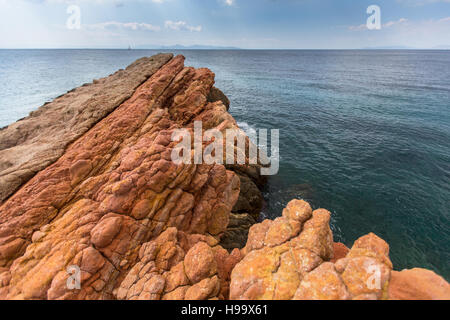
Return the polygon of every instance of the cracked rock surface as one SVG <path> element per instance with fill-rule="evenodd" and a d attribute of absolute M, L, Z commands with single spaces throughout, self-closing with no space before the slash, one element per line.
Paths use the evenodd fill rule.
<path fill-rule="evenodd" d="M 221 165 L 176 164 L 170 159 L 175 143 L 170 140 L 174 129 L 188 127 L 194 119 L 202 120 L 205 129 L 219 126 L 223 128 L 236 126 L 222 102 L 207 102 L 207 96 L 214 82 L 214 74 L 208 69 L 184 68 L 184 57 L 178 56 L 169 62 L 137 89 L 133 96 L 73 143 L 57 161 L 37 174 L 0 207 L 0 261 L 2 285 L 0 297 L 11 299 L 91 299 L 112 298 L 112 292 L 137 262 L 142 245 L 159 236 L 168 228 L 174 228 L 187 234 L 198 234 L 218 239 L 228 226 L 229 214 L 239 195 L 239 178 Z M 67 275 L 66 268 L 72 265 L 80 266 L 83 286 L 81 290 L 71 291 L 66 289 Z"/>

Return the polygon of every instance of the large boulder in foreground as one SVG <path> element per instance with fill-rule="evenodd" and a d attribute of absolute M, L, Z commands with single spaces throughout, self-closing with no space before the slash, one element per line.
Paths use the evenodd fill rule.
<path fill-rule="evenodd" d="M 448 283 L 430 271 L 422 270 L 405 271 L 392 275 L 392 264 L 389 258 L 389 247 L 387 243 L 372 233 L 357 240 L 349 251 L 341 244 L 334 244 L 329 224 L 330 213 L 323 209 L 313 211 L 307 202 L 295 200 L 288 204 L 281 217 L 274 220 L 267 220 L 251 228 L 246 246 L 242 251 L 243 258 L 231 272 L 230 299 L 255 300 L 265 299 L 290 300 L 375 300 L 418 298 L 433 299 L 431 298 L 448 299 L 450 291 Z"/>
<path fill-rule="evenodd" d="M 117 299 L 124 300 L 195 300 L 224 299 L 228 297 L 229 277 L 231 270 L 240 259 L 240 253 L 237 249 L 230 254 L 224 249 L 217 245 L 217 240 L 209 236 L 187 234 L 179 231 L 175 228 L 169 228 L 155 240 L 142 245 L 139 254 L 139 260 L 128 273 L 114 294 Z"/>

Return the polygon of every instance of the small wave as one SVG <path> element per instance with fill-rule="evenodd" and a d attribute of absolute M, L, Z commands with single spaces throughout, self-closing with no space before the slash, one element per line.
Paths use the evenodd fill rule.
<path fill-rule="evenodd" d="M 249 138 L 253 138 L 251 139 L 253 143 L 257 143 L 252 139 L 257 137 L 257 132 L 256 128 L 255 128 L 247 123 L 248 122 L 237 122 L 239 128 L 243 130 Z"/>

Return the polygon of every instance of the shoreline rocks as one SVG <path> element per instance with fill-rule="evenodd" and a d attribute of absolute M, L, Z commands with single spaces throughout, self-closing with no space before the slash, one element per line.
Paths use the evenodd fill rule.
<path fill-rule="evenodd" d="M 225 166 L 218 164 L 175 164 L 170 158 L 176 144 L 171 138 L 174 131 L 179 129 L 194 130 L 194 121 L 202 121 L 204 131 L 215 128 L 221 131 L 238 128 L 236 122 L 228 112 L 229 99 L 214 86 L 214 73 L 209 70 L 185 67 L 183 56 L 159 55 L 139 60 L 126 69 L 92 84 L 78 88 L 33 112 L 30 116 L 0 131 L 0 299 L 308 299 L 378 299 L 419 297 L 424 298 L 446 298 L 450 289 L 446 281 L 424 271 L 393 273 L 388 244 L 373 234 L 362 237 L 349 249 L 335 242 L 329 225 L 330 213 L 323 209 L 313 211 L 307 202 L 296 200 L 289 203 L 280 218 L 255 223 L 263 202 L 259 188 L 265 183 L 258 166 L 246 165 Z M 67 270 L 79 270 L 80 288 L 74 290 L 66 285 L 73 275 Z M 414 291 L 413 282 L 430 281 Z M 234 153 L 242 152 L 236 145 Z"/>

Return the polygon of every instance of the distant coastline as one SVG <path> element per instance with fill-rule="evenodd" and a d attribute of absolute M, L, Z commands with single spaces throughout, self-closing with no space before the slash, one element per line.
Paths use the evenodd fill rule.
<path fill-rule="evenodd" d="M 101 47 L 97 48 L 89 47 L 57 48 L 0 48 L 0 50 L 130 50 L 128 51 L 137 50 L 161 50 L 165 51 L 172 50 L 189 50 L 187 51 L 196 50 L 220 50 L 227 51 L 227 50 L 234 51 L 370 51 L 385 50 L 408 51 L 446 51 L 450 50 L 450 46 L 442 46 L 430 48 L 420 48 L 396 46 L 376 47 L 352 48 L 250 48 L 230 47 L 226 47 L 202 45 L 185 46 L 179 45 L 172 46 L 140 46 L 132 47 L 134 46 L 126 47 Z"/>

